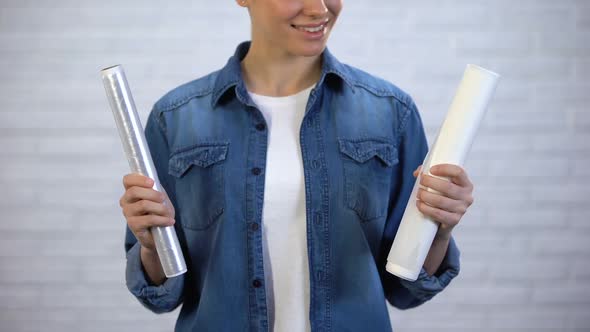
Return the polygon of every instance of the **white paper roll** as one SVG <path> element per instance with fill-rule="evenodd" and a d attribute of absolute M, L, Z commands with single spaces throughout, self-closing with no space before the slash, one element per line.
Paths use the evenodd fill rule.
<path fill-rule="evenodd" d="M 464 75 L 435 141 L 426 157 L 421 171 L 429 174 L 430 167 L 439 164 L 453 164 L 462 166 L 468 153 L 485 112 L 497 85 L 499 75 L 483 68 L 469 64 L 466 68 Z M 416 196 L 420 187 L 418 179 L 415 183 L 387 260 L 386 270 L 399 277 L 412 281 L 416 280 L 420 272 L 438 229 L 438 224 L 423 215 L 416 206 Z"/>

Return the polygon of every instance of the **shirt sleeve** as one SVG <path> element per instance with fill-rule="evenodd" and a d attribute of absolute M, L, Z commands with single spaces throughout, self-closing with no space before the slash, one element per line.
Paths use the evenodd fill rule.
<path fill-rule="evenodd" d="M 167 279 L 163 284 L 157 286 L 152 283 L 147 276 L 143 268 L 140 253 L 141 246 L 128 226 L 125 234 L 126 266 L 126 285 L 130 292 L 147 308 L 156 313 L 160 313 L 172 311 L 182 303 L 185 277 L 185 274 Z M 168 164 L 169 148 L 156 111 L 152 110 L 149 115 L 145 128 L 145 137 L 161 184 L 168 195 L 176 210 L 178 211 L 173 187 L 174 182 L 170 180 L 168 172 Z M 177 212 L 176 216 L 177 222 L 175 226 L 179 240 L 182 241 L 182 230 L 176 225 L 179 225 Z"/>
<path fill-rule="evenodd" d="M 413 171 L 423 162 L 428 150 L 428 145 L 421 118 L 414 102 L 410 99 L 408 106 L 403 108 L 406 112 L 399 112 L 402 114 L 399 127 L 400 136 L 398 141 L 399 161 L 398 172 L 396 176 L 398 183 L 393 189 L 392 196 L 392 205 L 387 219 L 377 262 L 382 283 L 386 298 L 390 304 L 399 309 L 409 309 L 420 305 L 429 300 L 444 289 L 459 272 L 460 268 L 460 253 L 453 237 L 451 237 L 446 254 L 438 270 L 430 277 L 423 267 L 417 280 L 412 282 L 405 280 L 387 272 L 385 268 L 390 250 L 415 182 Z"/>
<path fill-rule="evenodd" d="M 140 244 L 136 242 L 127 253 L 126 276 L 126 284 L 130 292 L 148 309 L 155 313 L 160 313 L 169 312 L 175 309 L 182 302 L 185 274 L 167 279 L 164 283 L 158 286 L 153 285 L 144 272 L 140 256 Z"/>

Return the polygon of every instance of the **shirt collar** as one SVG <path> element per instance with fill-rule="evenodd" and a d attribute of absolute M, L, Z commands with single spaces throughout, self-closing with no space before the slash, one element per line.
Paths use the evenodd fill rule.
<path fill-rule="evenodd" d="M 236 96 L 244 103 L 248 104 L 250 100 L 244 83 L 242 78 L 241 67 L 241 61 L 246 55 L 252 42 L 246 41 L 239 44 L 236 49 L 234 55 L 230 57 L 226 65 L 222 68 L 217 76 L 214 86 L 212 100 L 212 107 L 216 106 L 220 99 L 230 88 L 235 87 Z M 332 74 L 346 82 L 353 91 L 355 86 L 352 82 L 349 68 L 337 60 L 326 47 L 322 54 L 322 74 L 316 86 L 321 86 L 328 74 Z"/>

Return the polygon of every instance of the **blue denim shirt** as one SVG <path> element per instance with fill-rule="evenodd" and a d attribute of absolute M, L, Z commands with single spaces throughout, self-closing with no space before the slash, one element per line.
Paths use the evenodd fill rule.
<path fill-rule="evenodd" d="M 430 299 L 446 287 L 459 271 L 459 251 L 452 238 L 443 262 L 438 271 L 430 277 L 423 268 L 416 282 L 401 280 L 385 271 L 386 259 L 415 180 L 412 173 L 422 162 L 427 150 L 427 141 L 417 108 L 410 96 L 392 84 L 340 62 L 326 49 L 323 53 L 321 78 L 311 92 L 300 129 L 300 137 L 304 174 L 310 283 L 310 319 L 312 331 L 392 331 L 386 301 L 400 309 L 412 308 Z M 168 312 L 183 304 L 176 325 L 176 331 L 270 331 L 265 293 L 261 228 L 268 134 L 264 118 L 249 96 L 242 78 L 240 63 L 250 47 L 249 41 L 239 45 L 235 53 L 221 70 L 175 88 L 155 103 L 145 126 L 145 133 L 159 178 L 176 210 L 176 229 L 188 266 L 187 274 L 168 279 L 162 285 L 154 286 L 144 273 L 140 259 L 140 245 L 127 228 L 125 247 L 127 254 L 126 280 L 128 289 L 146 307 L 156 313 Z"/>

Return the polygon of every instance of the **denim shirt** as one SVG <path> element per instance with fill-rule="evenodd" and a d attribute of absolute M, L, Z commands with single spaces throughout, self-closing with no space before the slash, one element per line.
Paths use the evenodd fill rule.
<path fill-rule="evenodd" d="M 386 301 L 395 307 L 405 309 L 420 305 L 444 289 L 459 272 L 459 251 L 452 237 L 440 269 L 430 277 L 423 268 L 415 282 L 403 280 L 385 271 L 386 260 L 415 180 L 412 173 L 422 163 L 427 151 L 427 142 L 419 113 L 411 97 L 394 85 L 340 62 L 326 49 L 322 54 L 322 74 L 311 92 L 300 129 L 300 141 L 304 172 L 307 236 L 310 278 L 310 320 L 312 331 L 392 331 Z M 167 279 L 162 285 L 154 286 L 144 272 L 140 258 L 140 245 L 127 228 L 125 247 L 127 254 L 126 278 L 128 290 L 146 307 L 156 313 L 170 312 L 183 303 L 176 325 L 176 331 L 270 331 L 264 279 L 261 227 L 268 135 L 264 117 L 250 98 L 241 75 L 240 62 L 249 50 L 250 42 L 243 42 L 221 70 L 175 88 L 155 103 L 145 126 L 145 134 L 159 178 L 176 210 L 176 229 L 188 267 L 187 274 Z"/>

